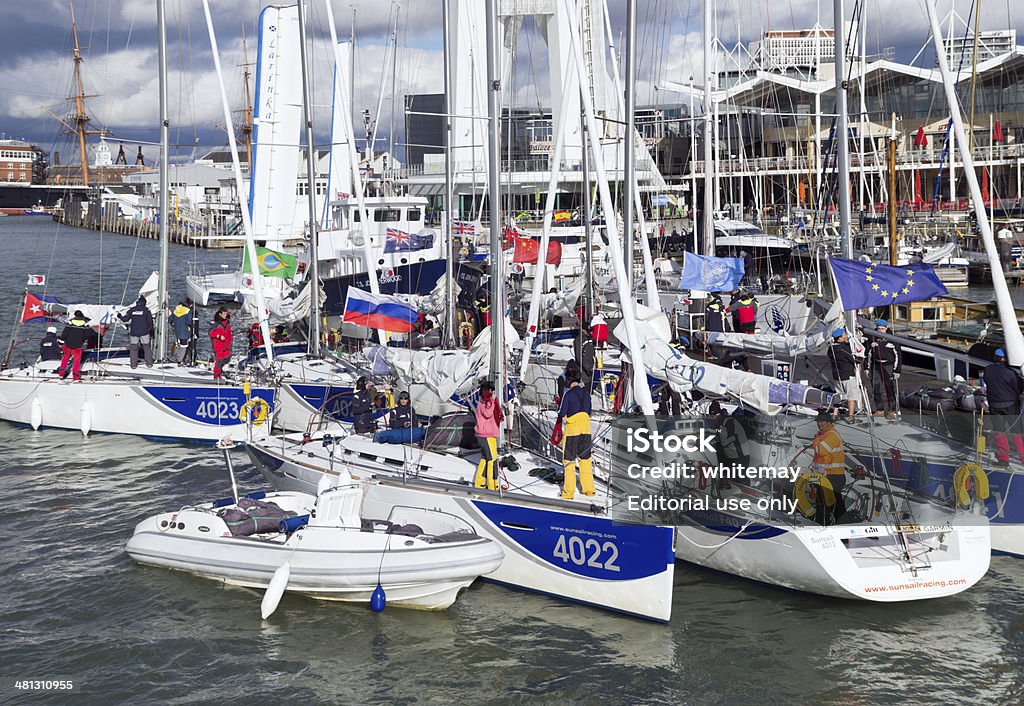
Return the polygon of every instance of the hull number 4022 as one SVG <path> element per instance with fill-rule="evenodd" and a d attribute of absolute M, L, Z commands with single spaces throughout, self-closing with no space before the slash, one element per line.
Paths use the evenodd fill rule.
<path fill-rule="evenodd" d="M 612 541 L 601 542 L 592 538 L 584 539 L 575 535 L 567 536 L 563 534 L 559 534 L 553 553 L 554 557 L 561 559 L 563 563 L 567 563 L 610 571 L 619 572 L 621 568 L 615 563 L 618 559 L 618 548 Z"/>

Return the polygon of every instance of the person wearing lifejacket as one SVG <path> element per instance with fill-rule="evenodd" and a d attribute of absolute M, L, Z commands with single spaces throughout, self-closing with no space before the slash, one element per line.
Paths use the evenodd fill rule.
<path fill-rule="evenodd" d="M 869 349 L 868 358 L 873 400 L 875 408 L 874 416 L 884 416 L 891 419 L 895 418 L 898 404 L 896 386 L 901 370 L 902 356 L 899 344 L 880 338 L 874 338 Z M 886 320 L 880 319 L 875 322 L 875 330 L 880 333 L 886 333 L 888 325 Z"/>
<path fill-rule="evenodd" d="M 388 423 L 389 429 L 403 430 L 412 429 L 418 425 L 416 414 L 411 404 L 410 394 L 406 391 L 402 391 L 398 397 L 397 406 L 390 413 Z"/>
<path fill-rule="evenodd" d="M 831 362 L 833 379 L 837 390 L 841 392 L 847 401 L 850 420 L 855 416 L 858 403 L 864 404 L 864 397 L 862 393 L 861 383 L 858 372 L 858 361 L 854 354 L 849 342 L 849 335 L 845 328 L 840 328 L 832 333 L 833 341 L 829 348 L 828 356 Z"/>
<path fill-rule="evenodd" d="M 715 293 L 706 301 L 705 312 L 705 332 L 725 332 L 726 328 L 726 316 L 728 310 L 719 294 Z"/>
<path fill-rule="evenodd" d="M 83 348 L 91 344 L 98 345 L 98 334 L 88 326 L 89 319 L 80 310 L 76 310 L 61 334 L 62 354 L 58 374 L 61 379 L 65 379 L 70 372 L 73 377 L 73 382 L 81 382 L 81 361 Z M 68 362 L 72 362 L 72 370 L 68 370 Z"/>
<path fill-rule="evenodd" d="M 756 329 L 756 322 L 759 305 L 755 297 L 745 290 L 741 290 L 738 294 L 735 304 L 730 304 L 730 309 L 733 313 L 735 329 L 738 333 L 753 334 Z"/>
<path fill-rule="evenodd" d="M 576 469 L 579 468 L 580 486 L 585 496 L 594 496 L 595 490 L 592 470 L 591 400 L 590 395 L 583 386 L 579 372 L 567 376 L 570 386 L 563 395 L 551 441 L 554 445 L 562 442 L 563 456 L 564 481 L 561 497 L 568 500 L 574 499 L 576 487 Z"/>
<path fill-rule="evenodd" d="M 371 380 L 365 376 L 361 376 L 357 380 L 351 406 L 351 413 L 353 420 L 354 431 L 358 434 L 370 433 L 376 430 L 376 422 L 374 415 L 376 405 L 375 400 L 375 388 Z"/>
<path fill-rule="evenodd" d="M 232 353 L 233 334 L 231 328 L 230 313 L 222 306 L 216 313 L 209 335 L 214 354 L 214 361 L 213 375 L 214 379 L 221 379 L 224 366 L 230 361 Z"/>
<path fill-rule="evenodd" d="M 495 474 L 495 463 L 497 459 L 497 444 L 500 433 L 500 426 L 504 418 L 499 402 L 494 394 L 494 384 L 485 379 L 480 385 L 479 399 L 475 409 L 475 422 L 474 433 L 481 450 L 482 456 L 475 474 L 474 487 L 492 490 L 498 490 L 498 485 Z"/>
<path fill-rule="evenodd" d="M 192 319 L 193 315 L 189 300 L 185 299 L 180 301 L 168 316 L 168 320 L 174 330 L 175 342 L 174 356 L 176 361 L 179 365 L 183 363 L 187 355 L 192 337 Z"/>
<path fill-rule="evenodd" d="M 40 361 L 52 361 L 61 360 L 63 355 L 60 340 L 57 334 L 57 328 L 51 325 L 47 327 L 45 336 L 40 342 Z"/>
<path fill-rule="evenodd" d="M 835 505 L 832 512 L 834 520 L 838 521 L 846 511 L 842 492 L 846 483 L 844 442 L 835 427 L 832 415 L 826 410 L 820 410 L 816 418 L 817 433 L 810 443 L 799 452 L 802 453 L 808 450 L 813 450 L 810 472 L 824 474 L 835 495 Z"/>
<path fill-rule="evenodd" d="M 990 414 L 1002 417 L 1000 426 L 1005 430 L 1011 420 L 1005 418 L 1011 416 L 1016 417 L 1020 412 L 1020 397 L 1024 389 L 1024 383 L 1018 373 L 1008 365 L 1005 350 L 1000 348 L 995 351 L 995 361 L 984 369 L 981 377 L 985 390 L 989 405 Z"/>
<path fill-rule="evenodd" d="M 135 304 L 130 309 L 118 315 L 121 321 L 127 324 L 129 331 L 129 344 L 130 366 L 133 370 L 137 368 L 139 357 L 139 348 L 142 348 L 145 361 L 147 367 L 153 367 L 152 337 L 154 329 L 153 316 L 147 305 L 145 297 L 140 295 Z"/>

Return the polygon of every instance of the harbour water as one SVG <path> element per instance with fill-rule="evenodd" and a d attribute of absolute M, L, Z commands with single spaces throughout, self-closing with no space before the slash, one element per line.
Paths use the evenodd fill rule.
<path fill-rule="evenodd" d="M 123 551 L 135 523 L 152 513 L 226 495 L 229 487 L 220 455 L 208 446 L 157 443 L 129 437 L 49 430 L 36 432 L 0 422 L 0 602 L 2 703 L 220 703 L 288 701 L 315 703 L 587 702 L 594 703 L 971 703 L 1018 704 L 1024 701 L 1024 561 L 994 556 L 990 572 L 974 589 L 946 600 L 890 605 L 831 600 L 745 582 L 678 564 L 671 624 L 653 624 L 478 582 L 444 614 L 326 604 L 287 595 L 270 621 L 259 620 L 260 594 L 173 572 L 136 566 Z M 105 302 L 120 301 L 130 264 L 127 302 L 157 262 L 158 243 L 57 227 L 50 220 L 12 217 L 0 220 L 0 247 L 7 270 L 0 282 L 0 321 L 6 341 L 28 273 L 49 275 L 48 293 L 64 299 L 97 300 L 101 279 Z M 238 263 L 238 251 L 197 251 L 172 247 L 173 294 L 182 294 L 187 260 L 198 256 L 210 267 Z M 73 680 L 76 693 L 16 691 L 15 680 Z M 261 478 L 240 454 L 235 463 L 245 490 L 263 489 Z M 31 346 L 43 333 L 39 323 L 21 328 Z"/>

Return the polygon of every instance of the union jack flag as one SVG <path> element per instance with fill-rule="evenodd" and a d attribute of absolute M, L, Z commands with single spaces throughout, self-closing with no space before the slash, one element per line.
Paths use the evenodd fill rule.
<path fill-rule="evenodd" d="M 452 234 L 471 234 L 475 233 L 475 226 L 472 222 L 460 221 L 452 221 Z"/>
<path fill-rule="evenodd" d="M 387 245 L 395 248 L 396 250 L 410 248 L 412 241 L 411 236 L 406 232 L 393 228 L 387 228 L 386 234 L 387 240 Z"/>
<path fill-rule="evenodd" d="M 398 252 L 408 252 L 422 250 L 432 247 L 433 243 L 433 236 L 428 233 L 422 235 L 410 234 L 395 228 L 387 228 L 386 233 L 386 239 L 384 251 L 386 254 Z"/>

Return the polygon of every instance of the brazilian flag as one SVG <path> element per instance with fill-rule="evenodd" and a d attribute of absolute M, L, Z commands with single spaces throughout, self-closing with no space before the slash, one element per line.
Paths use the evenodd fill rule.
<path fill-rule="evenodd" d="M 291 278 L 296 274 L 298 262 L 297 257 L 257 246 L 256 251 L 260 274 L 269 277 Z M 243 272 L 251 273 L 252 269 L 249 260 L 248 250 L 246 247 L 243 263 Z"/>

